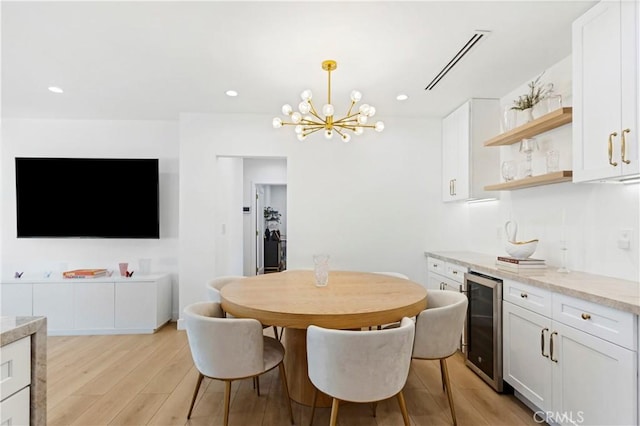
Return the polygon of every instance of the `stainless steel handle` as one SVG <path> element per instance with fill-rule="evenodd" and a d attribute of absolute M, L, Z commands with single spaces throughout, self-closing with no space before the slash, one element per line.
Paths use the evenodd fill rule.
<path fill-rule="evenodd" d="M 545 332 L 550 330 L 548 328 L 544 328 L 541 332 L 540 347 L 541 345 L 541 355 L 544 357 L 549 358 L 549 355 L 544 353 L 545 346 L 544 337 Z"/>
<path fill-rule="evenodd" d="M 455 195 L 453 193 L 453 180 L 450 180 L 449 183 L 449 195 L 451 196 Z"/>
<path fill-rule="evenodd" d="M 455 271 L 455 270 L 451 272 L 455 275 L 459 274 L 458 273 L 458 271 Z"/>
<path fill-rule="evenodd" d="M 521 293 L 520 296 L 522 298 L 526 298 L 524 299 L 528 298 L 528 295 L 525 293 Z"/>
<path fill-rule="evenodd" d="M 554 348 L 554 341 L 553 336 L 559 334 L 556 332 L 552 332 L 550 336 L 550 360 L 557 363 L 558 361 L 558 360 L 553 358 Z"/>
<path fill-rule="evenodd" d="M 451 194 L 455 196 L 456 194 L 457 196 L 456 191 L 456 179 L 454 179 L 452 180 L 453 184 L 453 194 Z"/>

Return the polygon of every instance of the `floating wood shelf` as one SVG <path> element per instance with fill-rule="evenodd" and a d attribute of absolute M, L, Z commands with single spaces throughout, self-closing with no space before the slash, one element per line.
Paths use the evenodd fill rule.
<path fill-rule="evenodd" d="M 484 147 L 489 147 L 509 145 L 520 141 L 525 138 L 530 138 L 542 133 L 559 127 L 572 121 L 572 107 L 565 107 L 553 111 L 532 121 L 501 134 L 494 137 L 484 143 Z"/>
<path fill-rule="evenodd" d="M 572 180 L 572 170 L 565 170 L 563 171 L 554 172 L 543 175 L 534 176 L 507 182 L 485 186 L 484 189 L 487 191 L 514 190 L 531 187 L 551 184 L 564 182 L 568 182 Z"/>

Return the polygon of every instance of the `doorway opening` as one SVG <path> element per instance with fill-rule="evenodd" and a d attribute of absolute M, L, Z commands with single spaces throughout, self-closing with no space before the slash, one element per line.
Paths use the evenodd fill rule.
<path fill-rule="evenodd" d="M 243 158 L 243 197 L 244 201 L 243 208 L 244 215 L 243 274 L 249 276 L 286 270 L 287 260 L 287 158 Z"/>

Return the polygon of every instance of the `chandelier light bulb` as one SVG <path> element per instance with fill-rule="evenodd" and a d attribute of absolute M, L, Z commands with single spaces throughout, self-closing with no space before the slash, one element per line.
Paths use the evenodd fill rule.
<path fill-rule="evenodd" d="M 334 108 L 333 105 L 329 104 L 325 104 L 322 109 L 323 113 L 326 117 L 330 117 L 333 116 L 334 112 Z"/>
<path fill-rule="evenodd" d="M 329 140 L 332 139 L 333 135 L 333 131 L 330 129 L 326 129 L 325 132 L 325 138 Z"/>
<path fill-rule="evenodd" d="M 375 107 L 371 106 L 369 106 L 369 110 L 367 115 L 370 117 L 373 117 L 375 115 L 376 111 Z"/>
<path fill-rule="evenodd" d="M 294 127 L 295 134 L 299 141 L 303 141 L 310 135 L 314 133 L 323 133 L 326 139 L 332 139 L 335 132 L 344 143 L 349 143 L 354 135 L 362 135 L 367 128 L 380 132 L 384 129 L 384 125 L 381 121 L 374 124 L 368 124 L 369 117 L 373 117 L 376 113 L 375 107 L 365 103 L 356 108 L 356 104 L 362 100 L 362 93 L 356 89 L 350 92 L 350 101 L 346 106 L 346 111 L 338 111 L 332 102 L 331 90 L 332 86 L 331 82 L 332 72 L 338 68 L 335 60 L 324 60 L 322 64 L 322 69 L 328 72 L 328 92 L 324 106 L 320 101 L 315 104 L 312 100 L 312 92 L 309 88 L 300 93 L 301 100 L 297 105 L 297 112 L 290 104 L 282 105 L 282 114 L 286 117 L 280 118 L 274 118 L 272 122 L 274 128 L 279 128 L 287 125 Z"/>
<path fill-rule="evenodd" d="M 311 90 L 307 89 L 301 93 L 301 99 L 304 101 L 310 101 L 312 98 L 312 94 Z"/>
<path fill-rule="evenodd" d="M 305 114 L 309 113 L 310 109 L 311 109 L 310 105 L 308 101 L 301 101 L 298 107 L 300 113 Z"/>

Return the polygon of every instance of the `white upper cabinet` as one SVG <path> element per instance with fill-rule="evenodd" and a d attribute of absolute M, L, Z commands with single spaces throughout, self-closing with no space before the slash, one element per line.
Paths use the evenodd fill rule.
<path fill-rule="evenodd" d="M 499 180 L 499 154 L 498 150 L 483 149 L 483 142 L 499 132 L 499 101 L 495 99 L 470 99 L 442 120 L 442 194 L 444 202 L 488 198 L 495 198 L 495 193 L 484 191 L 484 186 Z"/>
<path fill-rule="evenodd" d="M 638 76 L 639 14 L 637 1 L 603 1 L 599 3 L 574 22 L 572 27 L 573 41 L 573 181 L 578 182 L 611 179 L 620 180 L 640 172 L 640 155 L 638 149 Z"/>

